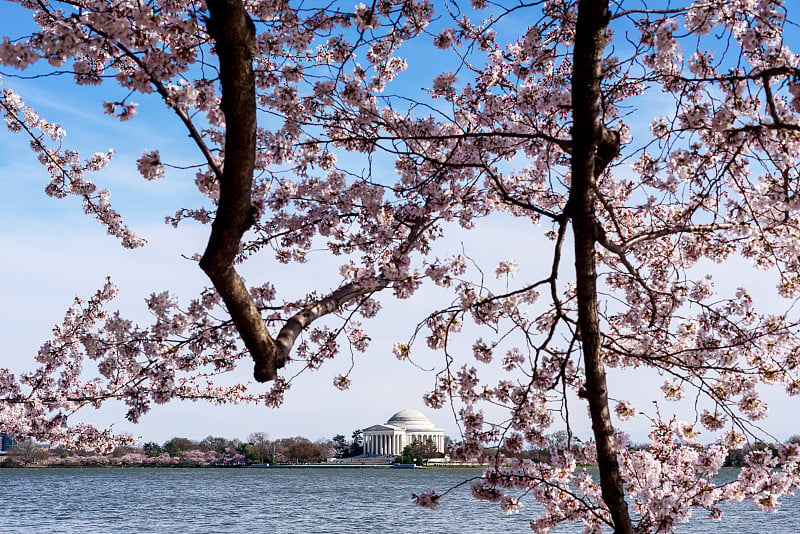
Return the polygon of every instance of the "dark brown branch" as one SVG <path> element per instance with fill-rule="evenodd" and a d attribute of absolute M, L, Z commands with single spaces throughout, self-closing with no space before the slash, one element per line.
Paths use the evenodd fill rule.
<path fill-rule="evenodd" d="M 225 147 L 225 161 L 220 182 L 219 204 L 208 243 L 200 264 L 218 291 L 255 363 L 254 376 L 259 382 L 277 378 L 277 369 L 285 365 L 286 357 L 269 334 L 262 317 L 243 281 L 233 266 L 244 233 L 253 223 L 251 197 L 256 145 L 256 113 L 255 78 L 252 64 L 255 47 L 255 28 L 240 0 L 208 0 L 210 16 L 207 25 L 209 33 L 215 42 L 220 65 L 220 80 L 222 91 L 221 107 L 226 120 Z"/>
<path fill-rule="evenodd" d="M 777 66 L 775 67 L 769 67 L 759 70 L 754 70 L 749 73 L 745 74 L 727 73 L 723 75 L 715 76 L 705 76 L 689 77 L 678 75 L 664 76 L 670 79 L 685 83 L 701 83 L 706 82 L 719 84 L 724 82 L 745 81 L 759 80 L 765 78 L 770 78 L 779 76 L 796 77 L 800 76 L 800 67 Z"/>
<path fill-rule="evenodd" d="M 483 168 L 489 176 L 494 184 L 502 199 L 507 203 L 549 218 L 555 221 L 561 220 L 562 216 L 534 205 L 529 202 L 520 201 L 511 194 L 502 182 L 499 176 L 491 169 L 490 165 L 483 163 Z"/>
<path fill-rule="evenodd" d="M 420 135 L 414 134 L 406 137 L 388 136 L 368 136 L 370 137 L 356 135 L 341 137 L 336 137 L 335 142 L 362 141 L 378 142 L 383 141 L 439 141 L 465 139 L 473 139 L 494 138 L 507 139 L 540 140 L 554 144 L 560 148 L 566 153 L 570 153 L 572 149 L 570 140 L 565 140 L 541 133 L 528 133 L 497 131 L 487 131 L 485 132 L 465 132 L 456 134 L 438 135 Z"/>
<path fill-rule="evenodd" d="M 615 13 L 611 18 L 616 19 L 636 14 L 655 15 L 671 15 L 680 14 L 686 12 L 687 8 L 675 8 L 673 9 L 633 9 Z"/>
<path fill-rule="evenodd" d="M 339 288 L 328 296 L 307 305 L 288 320 L 278 334 L 276 341 L 283 354 L 287 357 L 298 336 L 307 326 L 315 320 L 339 309 L 348 302 L 360 297 L 385 289 L 390 284 L 386 281 L 371 284 L 359 282 L 348 283 Z"/>
<path fill-rule="evenodd" d="M 736 227 L 737 225 L 729 223 L 713 223 L 711 224 L 704 224 L 696 225 L 688 224 L 656 230 L 641 233 L 625 241 L 618 246 L 619 251 L 613 247 L 605 247 L 613 252 L 618 253 L 623 253 L 632 247 L 642 242 L 670 235 L 679 234 L 702 233 L 710 233 L 722 230 L 728 230 Z"/>

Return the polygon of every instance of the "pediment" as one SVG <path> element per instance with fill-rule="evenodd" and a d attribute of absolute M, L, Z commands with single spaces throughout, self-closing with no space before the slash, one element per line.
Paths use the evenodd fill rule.
<path fill-rule="evenodd" d="M 375 425 L 369 427 L 362 430 L 362 432 L 379 431 L 405 431 L 402 428 L 390 425 L 383 425 L 379 424 Z"/>

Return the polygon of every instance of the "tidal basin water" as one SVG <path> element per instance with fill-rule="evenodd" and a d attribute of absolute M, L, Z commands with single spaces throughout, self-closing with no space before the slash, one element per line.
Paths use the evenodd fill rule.
<path fill-rule="evenodd" d="M 530 532 L 529 521 L 536 512 L 527 500 L 519 515 L 505 516 L 497 506 L 471 498 L 468 483 L 446 495 L 437 511 L 415 508 L 410 499 L 411 493 L 432 489 L 441 490 L 480 474 L 479 470 L 319 469 L 61 468 L 0 469 L 0 533 L 37 533 L 89 534 L 162 533 L 352 533 L 485 533 Z M 800 496 L 787 496 L 777 514 L 760 514 L 752 503 L 728 504 L 721 524 L 708 521 L 701 510 L 696 511 L 692 523 L 679 527 L 678 533 L 793 534 L 800 532 Z M 581 533 L 581 524 L 566 524 L 555 532 Z"/>

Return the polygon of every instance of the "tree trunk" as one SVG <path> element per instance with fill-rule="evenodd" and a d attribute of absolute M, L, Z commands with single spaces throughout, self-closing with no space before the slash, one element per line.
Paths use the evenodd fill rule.
<path fill-rule="evenodd" d="M 608 150 L 619 152 L 618 142 L 614 147 L 614 138 L 604 125 L 601 88 L 602 62 L 606 28 L 609 21 L 608 0 L 580 0 L 575 37 L 572 87 L 573 129 L 571 171 L 571 187 L 567 213 L 573 221 L 579 328 L 586 375 L 585 392 L 589 405 L 597 451 L 603 499 L 610 511 L 616 534 L 628 534 L 632 532 L 632 525 L 624 495 L 608 402 L 606 377 L 602 358 L 597 296 L 597 280 L 595 248 L 598 223 L 595 212 L 595 180 L 610 160 Z"/>

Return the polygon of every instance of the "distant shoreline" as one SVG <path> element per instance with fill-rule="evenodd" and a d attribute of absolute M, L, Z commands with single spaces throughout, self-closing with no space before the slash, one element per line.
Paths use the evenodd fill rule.
<path fill-rule="evenodd" d="M 20 465 L 7 466 L 0 462 L 0 469 L 36 469 L 59 468 L 71 469 L 94 468 L 122 468 L 167 469 L 208 469 L 212 468 L 219 469 L 264 469 L 268 470 L 279 469 L 411 469 L 411 467 L 397 467 L 393 464 L 348 464 L 328 463 L 306 464 L 281 464 L 265 467 L 249 465 L 208 465 L 204 466 L 196 465 L 154 465 L 138 464 L 116 465 L 103 464 L 87 465 L 69 465 L 65 464 L 31 465 L 24 466 Z M 489 467 L 485 464 L 453 464 L 451 465 L 438 465 L 414 466 L 415 469 L 479 469 Z"/>

